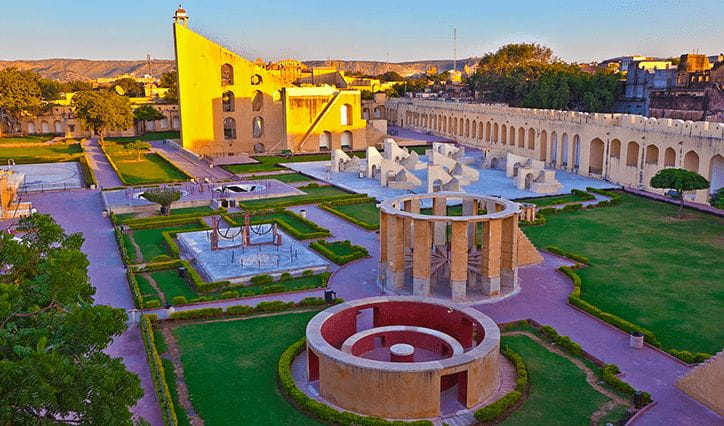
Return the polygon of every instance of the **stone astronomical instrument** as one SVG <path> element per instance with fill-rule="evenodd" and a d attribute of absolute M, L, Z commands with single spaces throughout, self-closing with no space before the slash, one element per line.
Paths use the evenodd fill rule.
<path fill-rule="evenodd" d="M 408 419 L 437 417 L 441 415 L 441 406 L 452 407 L 456 410 L 475 407 L 483 402 L 497 390 L 500 332 L 494 321 L 477 310 L 445 300 L 406 296 L 381 296 L 348 302 L 333 306 L 317 314 L 307 325 L 307 380 L 314 386 L 318 386 L 321 399 L 338 407 L 365 415 L 396 419 Z"/>

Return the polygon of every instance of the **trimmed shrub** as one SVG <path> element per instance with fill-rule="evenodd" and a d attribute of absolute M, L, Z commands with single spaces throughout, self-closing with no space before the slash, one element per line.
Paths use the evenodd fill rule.
<path fill-rule="evenodd" d="M 179 320 L 194 319 L 214 317 L 219 317 L 224 315 L 224 312 L 222 308 L 202 308 L 198 309 L 193 309 L 191 310 L 174 312 L 169 315 L 169 319 L 174 320 Z"/>
<path fill-rule="evenodd" d="M 296 305 L 292 302 L 274 301 L 264 301 L 256 305 L 255 310 L 257 312 L 275 312 L 280 311 L 294 307 Z"/>
<path fill-rule="evenodd" d="M 171 304 L 175 306 L 180 305 L 185 305 L 189 303 L 187 298 L 184 296 L 175 296 L 172 300 Z"/>
<path fill-rule="evenodd" d="M 219 299 L 228 299 L 237 298 L 239 297 L 239 293 L 238 292 L 233 290 L 229 290 L 224 292 L 219 295 Z"/>
<path fill-rule="evenodd" d="M 667 351 L 672 355 L 685 362 L 690 364 L 694 364 L 703 362 L 710 358 L 712 355 L 705 353 L 694 353 L 684 350 L 680 350 L 672 349 Z"/>
<path fill-rule="evenodd" d="M 158 308 L 162 305 L 161 304 L 160 300 L 156 299 L 150 299 L 152 300 L 148 300 L 143 303 L 143 308 Z"/>
<path fill-rule="evenodd" d="M 632 397 L 635 394 L 636 390 L 627 383 L 619 379 L 616 375 L 621 373 L 619 369 L 615 364 L 608 364 L 603 367 L 601 377 L 607 384 L 620 391 Z M 643 405 L 649 405 L 652 401 L 651 395 L 647 392 L 642 392 L 643 401 Z"/>
<path fill-rule="evenodd" d="M 287 291 L 287 287 L 282 284 L 272 284 L 274 285 L 269 285 L 263 288 L 262 290 L 262 294 L 268 294 L 285 292 Z"/>
<path fill-rule="evenodd" d="M 301 275 L 305 277 L 314 275 L 314 271 L 312 270 L 304 270 Z"/>
<path fill-rule="evenodd" d="M 336 206 L 371 203 L 378 201 L 372 197 L 367 197 L 365 198 L 358 198 L 341 200 L 324 202 L 319 204 L 319 207 L 366 230 L 375 230 L 379 229 L 379 224 L 372 224 L 361 220 L 357 218 L 350 216 L 339 210 L 335 209 Z"/>
<path fill-rule="evenodd" d="M 327 304 L 326 303 L 324 298 L 316 297 L 306 297 L 299 301 L 299 305 L 302 306 L 314 306 Z"/>
<path fill-rule="evenodd" d="M 226 309 L 226 313 L 230 315 L 246 315 L 250 314 L 254 312 L 254 308 L 250 306 L 244 305 L 234 305 L 236 306 L 231 306 Z"/>
<path fill-rule="evenodd" d="M 590 262 L 590 258 L 568 251 L 560 248 L 556 246 L 550 245 L 551 246 L 546 246 L 546 250 L 552 253 L 556 254 L 581 263 L 587 264 Z"/>
<path fill-rule="evenodd" d="M 350 241 L 348 240 L 340 242 L 340 241 L 330 243 L 324 240 L 319 240 L 312 243 L 308 246 L 334 262 L 339 265 L 342 265 L 361 258 L 369 256 L 368 252 L 364 247 L 356 245 L 352 245 Z M 341 245 L 347 250 L 351 250 L 351 253 L 344 255 L 340 255 L 334 251 L 335 247 Z"/>
<path fill-rule="evenodd" d="M 280 275 L 279 281 L 285 281 L 289 280 L 293 278 L 292 274 L 288 272 L 285 272 Z"/>
<path fill-rule="evenodd" d="M 272 276 L 268 274 L 260 274 L 262 275 L 258 275 L 251 278 L 250 281 L 252 285 L 264 285 L 272 283 L 274 280 Z"/>
<path fill-rule="evenodd" d="M 527 389 L 529 382 L 528 372 L 523 359 L 521 356 L 506 346 L 501 352 L 515 367 L 517 377 L 515 390 L 508 393 L 496 401 L 476 411 L 474 415 L 477 420 L 483 422 L 491 422 L 500 419 L 506 412 L 509 409 L 519 401 Z"/>
<path fill-rule="evenodd" d="M 176 414 L 174 405 L 165 375 L 163 364 L 157 349 L 150 316 L 142 315 L 139 324 L 151 374 L 154 385 L 154 388 L 160 407 L 164 425 L 178 425 L 178 420 Z"/>
<path fill-rule="evenodd" d="M 555 329 L 550 326 L 546 325 L 541 327 L 540 331 L 557 345 L 561 347 L 571 354 L 579 357 L 584 355 L 584 352 L 580 345 L 574 342 L 567 336 L 563 336 L 559 335 Z"/>

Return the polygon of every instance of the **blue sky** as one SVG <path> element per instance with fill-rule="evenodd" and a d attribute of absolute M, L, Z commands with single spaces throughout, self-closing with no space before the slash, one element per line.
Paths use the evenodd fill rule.
<path fill-rule="evenodd" d="M 584 62 L 627 54 L 670 56 L 698 49 L 701 53 L 716 54 L 724 50 L 724 0 L 628 0 L 456 0 L 452 1 L 404 0 L 253 0 L 191 0 L 181 2 L 191 17 L 190 27 L 251 59 L 346 59 L 396 61 L 452 58 L 452 29 L 456 26 L 458 37 L 458 58 L 481 55 L 509 42 L 534 41 L 548 45 L 563 60 Z M 156 58 L 173 58 L 171 18 L 179 2 L 166 0 L 0 0 L 0 59 L 75 58 L 104 59 L 140 59 L 149 53 Z"/>

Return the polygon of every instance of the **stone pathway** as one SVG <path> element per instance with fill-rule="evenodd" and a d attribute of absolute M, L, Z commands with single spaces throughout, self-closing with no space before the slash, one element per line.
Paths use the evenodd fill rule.
<path fill-rule="evenodd" d="M 98 138 L 94 137 L 86 142 L 83 146 L 85 151 L 86 158 L 88 159 L 89 165 L 92 168 L 100 187 L 105 188 L 119 187 L 123 185 L 107 158 L 101 149 L 99 143 Z"/>
<path fill-rule="evenodd" d="M 163 141 L 155 141 L 150 143 L 154 150 L 161 153 L 169 159 L 178 167 L 188 174 L 195 177 L 202 178 L 207 178 L 212 181 L 232 180 L 234 174 L 221 167 L 209 167 L 209 163 L 205 160 L 200 159 L 189 153 L 185 152 L 176 145 L 167 143 Z"/>

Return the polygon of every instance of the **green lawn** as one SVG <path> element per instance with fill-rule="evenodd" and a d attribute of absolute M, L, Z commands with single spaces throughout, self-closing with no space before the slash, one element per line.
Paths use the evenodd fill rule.
<path fill-rule="evenodd" d="M 143 135 L 131 137 L 123 137 L 105 138 L 106 143 L 109 141 L 114 142 L 132 142 L 136 140 L 147 141 L 156 141 L 168 139 L 180 139 L 180 131 L 161 131 L 159 132 L 147 132 Z"/>
<path fill-rule="evenodd" d="M 0 162 L 5 165 L 9 159 L 13 159 L 17 164 L 23 164 L 53 162 L 74 161 L 83 153 L 83 149 L 79 143 L 75 143 L 67 144 L 62 143 L 58 144 L 49 144 L 45 146 L 7 147 L 0 148 Z"/>
<path fill-rule="evenodd" d="M 170 391 L 174 406 L 174 410 L 178 420 L 178 425 L 183 426 L 190 425 L 190 422 L 184 409 L 180 402 L 176 381 L 176 375 L 174 369 L 174 365 L 172 361 L 168 359 L 162 359 L 162 364 L 164 368 L 164 375 Z M 162 352 L 158 349 L 160 354 Z"/>
<path fill-rule="evenodd" d="M 527 336 L 503 336 L 501 345 L 506 345 L 523 357 L 529 373 L 530 385 L 529 396 L 522 406 L 501 423 L 505 425 L 589 425 L 591 415 L 610 399 L 592 388 L 585 380 L 585 373 L 569 360 L 551 352 Z"/>
<path fill-rule="evenodd" d="M 666 348 L 713 353 L 721 350 L 724 339 L 724 329 L 718 319 L 724 318 L 724 263 L 724 219 L 687 210 L 685 220 L 674 219 L 678 207 L 627 194 L 621 194 L 621 203 L 610 207 L 549 215 L 547 225 L 523 228 L 537 247 L 552 245 L 590 257 L 590 266 L 577 271 L 582 279 L 582 298 L 602 309 L 653 331 Z"/>
<path fill-rule="evenodd" d="M 320 187 L 302 188 L 299 189 L 307 194 L 293 196 L 251 200 L 239 204 L 240 207 L 245 208 L 257 209 L 272 208 L 278 207 L 278 203 L 282 202 L 287 205 L 297 204 L 304 204 L 312 202 L 319 202 L 324 200 L 319 197 L 332 197 L 342 195 L 354 195 L 333 186 L 318 186 Z"/>
<path fill-rule="evenodd" d="M 566 203 L 581 202 L 586 200 L 585 198 L 579 195 L 573 194 L 568 194 L 564 195 L 536 198 L 525 198 L 515 200 L 518 202 L 525 202 L 534 204 L 539 207 L 543 207 Z"/>
<path fill-rule="evenodd" d="M 198 293 L 194 291 L 184 278 L 178 276 L 178 272 L 175 268 L 171 270 L 162 270 L 149 273 L 156 283 L 159 289 L 164 293 L 167 303 L 171 303 L 174 297 L 179 296 L 184 296 L 189 300 L 198 297 Z"/>
<path fill-rule="evenodd" d="M 184 325 L 174 329 L 173 334 L 177 340 L 185 378 L 194 407 L 207 425 L 250 424 L 289 425 L 309 425 L 320 424 L 296 410 L 282 395 L 276 382 L 277 363 L 280 355 L 286 348 L 304 335 L 306 324 L 317 312 L 283 314 L 239 320 Z"/>
<path fill-rule="evenodd" d="M 260 163 L 250 164 L 241 164 L 222 166 L 233 173 L 246 173 L 263 172 L 281 170 L 286 169 L 278 164 L 281 163 L 306 162 L 330 160 L 331 156 L 329 153 L 323 153 L 319 154 L 294 155 L 290 157 L 278 156 L 261 156 L 253 157 Z"/>
<path fill-rule="evenodd" d="M 133 237 L 140 248 L 143 258 L 140 262 L 148 262 L 155 257 L 163 254 L 170 255 L 165 242 L 162 236 L 162 231 L 167 231 L 190 230 L 199 229 L 199 224 L 194 223 L 183 225 L 178 225 L 170 227 L 155 228 L 149 229 L 144 229 L 133 231 Z M 133 246 L 129 246 L 129 252 L 133 250 Z"/>
<path fill-rule="evenodd" d="M 161 300 L 158 293 L 156 291 L 150 284 L 144 276 L 140 274 L 135 274 L 136 279 L 142 298 L 144 302 L 154 299 Z"/>
<path fill-rule="evenodd" d="M 369 203 L 364 203 L 341 205 L 333 205 L 329 207 L 335 210 L 344 214 L 357 219 L 362 222 L 375 226 L 379 226 L 379 209 L 376 202 L 367 202 Z"/>
<path fill-rule="evenodd" d="M 41 143 L 46 142 L 59 135 L 55 134 L 42 134 L 40 135 L 14 136 L 8 137 L 0 137 L 0 144 L 11 144 L 34 143 Z"/>
<path fill-rule="evenodd" d="M 207 206 L 200 206 L 196 207 L 176 208 L 171 210 L 171 215 L 197 214 L 200 216 L 210 215 L 214 211 L 211 207 Z M 125 213 L 114 215 L 118 221 L 118 223 L 122 223 L 129 219 L 131 219 L 142 216 L 138 213 Z M 154 217 L 161 216 L 159 211 L 154 214 L 149 216 L 147 213 L 144 217 Z"/>
<path fill-rule="evenodd" d="M 128 150 L 124 148 L 124 143 L 120 143 L 109 141 L 105 141 L 104 148 L 111 160 L 116 165 L 121 176 L 119 176 L 124 183 L 128 185 L 150 184 L 180 181 L 184 181 L 190 179 L 187 175 L 174 165 L 157 153 L 142 153 L 140 161 L 135 150 Z"/>
<path fill-rule="evenodd" d="M 246 180 L 255 180 L 274 179 L 284 183 L 307 182 L 315 179 L 299 173 L 285 173 L 283 174 L 266 175 L 254 176 L 247 176 L 243 178 Z"/>

